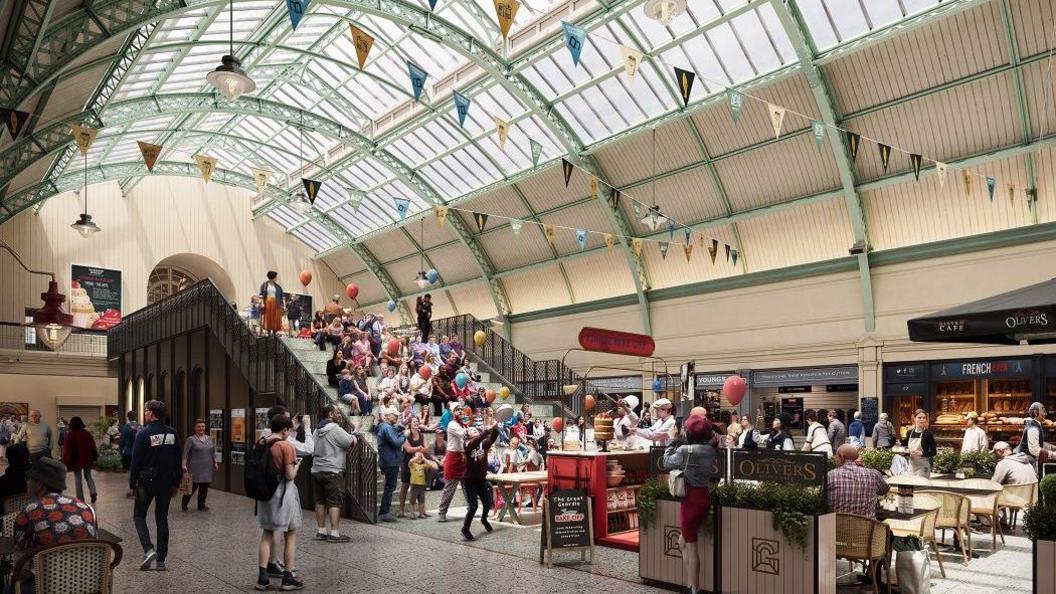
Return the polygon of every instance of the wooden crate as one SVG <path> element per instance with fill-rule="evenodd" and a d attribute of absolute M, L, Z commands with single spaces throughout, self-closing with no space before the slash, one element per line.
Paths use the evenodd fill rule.
<path fill-rule="evenodd" d="M 639 576 L 644 579 L 680 586 L 685 584 L 681 553 L 678 541 L 681 534 L 679 519 L 679 502 L 672 500 L 656 500 L 656 517 L 648 528 L 639 527 Z M 700 557 L 698 583 L 699 588 L 708 592 L 714 592 L 714 553 L 712 533 L 702 532 L 698 537 L 698 556 Z"/>
<path fill-rule="evenodd" d="M 1038 594 L 1051 594 L 1056 593 L 1056 541 L 1036 540 L 1033 544 L 1033 593 Z"/>
<path fill-rule="evenodd" d="M 718 536 L 721 555 L 718 590 L 724 594 L 836 594 L 835 535 L 836 514 L 829 514 L 811 518 L 806 545 L 802 548 L 789 544 L 781 531 L 773 529 L 771 512 L 724 507 L 719 510 L 720 515 Z"/>

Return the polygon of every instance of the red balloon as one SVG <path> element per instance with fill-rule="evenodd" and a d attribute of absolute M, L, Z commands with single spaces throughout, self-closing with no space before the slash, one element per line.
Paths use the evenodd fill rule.
<path fill-rule="evenodd" d="M 698 407 L 693 407 L 691 411 L 690 416 L 696 416 L 707 417 L 707 408 L 700 406 L 696 406 Z"/>
<path fill-rule="evenodd" d="M 488 389 L 485 393 L 485 399 L 488 404 L 493 403 L 495 399 L 496 395 L 495 390 Z"/>
<path fill-rule="evenodd" d="M 418 372 L 419 376 L 426 380 L 430 379 L 432 372 L 431 367 L 427 365 L 422 365 Z"/>
<path fill-rule="evenodd" d="M 399 351 L 400 344 L 398 339 L 391 339 L 388 343 L 388 353 L 391 355 L 396 355 Z"/>
<path fill-rule="evenodd" d="M 299 279 L 302 285 L 306 287 L 310 284 L 313 278 L 312 273 L 308 270 L 302 270 L 299 275 Z"/>
<path fill-rule="evenodd" d="M 723 392 L 729 402 L 733 405 L 738 405 L 742 400 L 746 392 L 746 384 L 744 379 L 737 375 L 732 375 L 727 378 L 724 383 Z"/>
<path fill-rule="evenodd" d="M 557 417 L 552 420 L 551 425 L 552 431 L 559 432 L 563 431 L 564 425 L 564 421 L 562 417 Z"/>
<path fill-rule="evenodd" d="M 359 288 L 357 284 L 353 283 L 349 283 L 346 287 L 346 295 L 351 299 L 355 300 L 359 292 Z"/>

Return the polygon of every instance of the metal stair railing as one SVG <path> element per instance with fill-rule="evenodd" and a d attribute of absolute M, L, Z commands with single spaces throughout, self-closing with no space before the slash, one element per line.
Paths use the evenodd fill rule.
<path fill-rule="evenodd" d="M 288 346 L 278 336 L 256 336 L 211 280 L 206 279 L 124 317 L 122 321 L 107 333 L 107 350 L 110 358 L 201 328 L 208 328 L 224 348 L 225 352 L 256 393 L 274 392 L 291 411 L 304 412 L 318 419 L 323 408 L 332 401 L 325 389 Z M 346 487 L 350 502 L 346 509 L 354 520 L 377 523 L 377 452 L 362 438 L 347 456 Z"/>

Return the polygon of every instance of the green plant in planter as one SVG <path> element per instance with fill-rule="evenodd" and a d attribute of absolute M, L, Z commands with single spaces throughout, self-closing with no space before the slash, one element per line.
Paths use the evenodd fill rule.
<path fill-rule="evenodd" d="M 819 515 L 827 512 L 824 494 L 819 487 L 804 487 L 797 485 L 765 482 L 756 484 L 742 483 L 722 484 L 713 490 L 713 502 L 726 507 L 750 509 L 772 512 L 773 528 L 781 531 L 788 542 L 801 548 L 805 547 L 811 516 Z"/>
<path fill-rule="evenodd" d="M 1056 506 L 1042 503 L 1039 503 L 1026 509 L 1023 516 L 1023 529 L 1032 540 L 1056 540 Z"/>
<path fill-rule="evenodd" d="M 95 465 L 95 469 L 104 472 L 120 472 L 123 470 L 121 456 L 118 450 L 107 448 L 99 449 L 99 457 Z"/>
<path fill-rule="evenodd" d="M 973 468 L 976 476 L 984 477 L 988 477 L 992 476 L 998 461 L 996 454 L 992 452 L 987 451 L 985 452 L 972 452 L 961 454 L 961 463 L 962 467 Z"/>
<path fill-rule="evenodd" d="M 638 491 L 636 504 L 638 509 L 639 521 L 642 527 L 648 528 L 655 519 L 657 510 L 656 505 L 656 499 L 670 496 L 666 482 L 651 477 Z"/>
<path fill-rule="evenodd" d="M 1056 474 L 1051 474 L 1043 477 L 1039 484 L 1039 491 L 1043 502 L 1047 505 L 1056 506 Z"/>
<path fill-rule="evenodd" d="M 882 473 L 889 471 L 895 454 L 891 450 L 877 449 L 866 449 L 861 451 L 859 458 L 864 466 L 878 471 Z"/>
<path fill-rule="evenodd" d="M 959 452 L 951 448 L 938 448 L 936 456 L 932 459 L 931 466 L 932 472 L 942 474 L 947 474 L 954 473 L 961 467 L 961 458 Z"/>

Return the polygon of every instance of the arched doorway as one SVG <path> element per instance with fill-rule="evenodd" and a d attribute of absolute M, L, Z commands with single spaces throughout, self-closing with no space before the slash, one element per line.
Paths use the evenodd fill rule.
<path fill-rule="evenodd" d="M 199 279 L 190 272 L 175 266 L 156 266 L 148 278 L 147 295 L 147 305 L 152 304 L 181 291 L 197 283 Z"/>
<path fill-rule="evenodd" d="M 138 380 L 136 409 L 137 419 L 141 424 L 143 421 L 144 406 L 146 399 L 146 386 L 144 378 L 140 377 Z"/>
<path fill-rule="evenodd" d="M 206 278 L 211 279 L 223 295 L 229 300 L 236 300 L 234 285 L 229 276 L 222 266 L 210 259 L 198 254 L 188 253 L 181 253 L 166 257 L 157 263 L 148 278 L 147 295 L 147 303 L 150 304 L 183 290 Z"/>
<path fill-rule="evenodd" d="M 125 413 L 131 411 L 135 411 L 135 392 L 133 379 L 129 377 L 126 382 L 125 396 L 123 404 Z M 137 417 L 137 421 L 141 420 Z"/>

